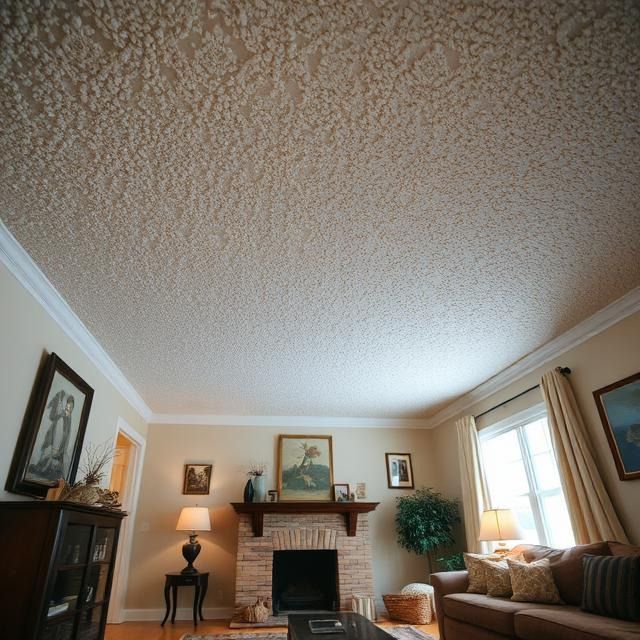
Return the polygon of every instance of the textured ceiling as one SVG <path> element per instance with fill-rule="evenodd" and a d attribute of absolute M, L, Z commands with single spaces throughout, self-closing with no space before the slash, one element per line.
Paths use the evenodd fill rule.
<path fill-rule="evenodd" d="M 369 1 L 133 2 L 129 0 L 51 1 L 1 0 L 0 213 L 4 221 L 155 412 L 383 417 L 424 417 L 640 284 L 640 3 L 633 1 Z"/>

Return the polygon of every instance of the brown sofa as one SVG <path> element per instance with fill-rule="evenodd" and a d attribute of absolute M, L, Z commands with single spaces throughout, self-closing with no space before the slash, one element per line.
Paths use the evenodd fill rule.
<path fill-rule="evenodd" d="M 564 550 L 532 545 L 519 545 L 513 552 L 521 551 L 529 562 L 543 558 L 549 559 L 556 584 L 561 596 L 566 604 L 556 605 L 516 602 L 506 598 L 500 598 L 466 592 L 468 585 L 467 571 L 448 572 L 432 574 L 431 578 L 435 593 L 436 610 L 441 640 L 503 640 L 507 638 L 518 638 L 522 640 L 640 640 L 640 623 L 625 621 L 584 612 L 580 608 L 582 592 L 582 558 L 585 554 L 598 555 L 640 555 L 640 548 L 613 542 L 604 542 L 585 545 L 580 545 Z"/>

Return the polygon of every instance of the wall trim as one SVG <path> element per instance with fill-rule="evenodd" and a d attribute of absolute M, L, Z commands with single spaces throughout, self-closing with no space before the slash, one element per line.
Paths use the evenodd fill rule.
<path fill-rule="evenodd" d="M 125 398 L 147 423 L 152 414 L 151 410 L 110 357 L 25 250 L 9 231 L 4 223 L 0 220 L 0 260 L 20 283 L 36 300 L 65 333 L 83 352 L 109 381 Z"/>
<path fill-rule="evenodd" d="M 600 333 L 634 313 L 640 311 L 640 287 L 636 287 L 626 294 L 608 305 L 563 334 L 545 344 L 446 406 L 427 421 L 426 428 L 431 429 L 460 414 L 469 407 L 492 395 L 543 365 Z"/>
<path fill-rule="evenodd" d="M 372 428 L 423 429 L 427 427 L 428 421 L 423 419 L 397 418 L 391 418 L 385 419 L 377 418 L 333 417 L 307 416 L 287 416 L 223 415 L 212 414 L 206 415 L 170 414 L 154 414 L 149 419 L 149 425 L 186 425 L 221 426 L 296 427 L 315 428 Z"/>
<path fill-rule="evenodd" d="M 128 609 L 124 610 L 124 622 L 145 621 L 153 621 L 159 624 L 165 616 L 165 608 L 159 609 Z M 203 615 L 206 621 L 215 620 L 230 620 L 234 613 L 234 607 L 217 607 L 215 608 L 203 608 Z M 180 607 L 176 609 L 176 620 L 193 621 L 193 608 Z M 170 624 L 170 617 L 166 623 Z"/>

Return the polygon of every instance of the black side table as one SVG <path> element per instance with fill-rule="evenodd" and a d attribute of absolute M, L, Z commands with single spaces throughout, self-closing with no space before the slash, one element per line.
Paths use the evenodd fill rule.
<path fill-rule="evenodd" d="M 171 606 L 170 601 L 170 589 L 173 602 L 172 607 L 171 623 L 175 622 L 177 602 L 177 590 L 178 586 L 194 586 L 193 619 L 194 625 L 198 625 L 198 613 L 200 617 L 200 620 L 204 620 L 202 613 L 202 605 L 207 591 L 209 572 L 184 574 L 180 572 L 172 572 L 166 574 L 164 593 L 166 608 L 165 616 L 161 624 L 163 627 L 168 617 Z"/>

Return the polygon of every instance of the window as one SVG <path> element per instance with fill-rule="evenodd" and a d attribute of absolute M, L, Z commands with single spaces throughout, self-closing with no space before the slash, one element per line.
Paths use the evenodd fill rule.
<path fill-rule="evenodd" d="M 525 535 L 524 542 L 562 548 L 573 546 L 575 542 L 553 450 L 546 414 L 543 408 L 539 406 L 483 430 L 479 433 L 484 468 L 488 487 L 491 508 L 512 508 L 516 512 Z"/>

